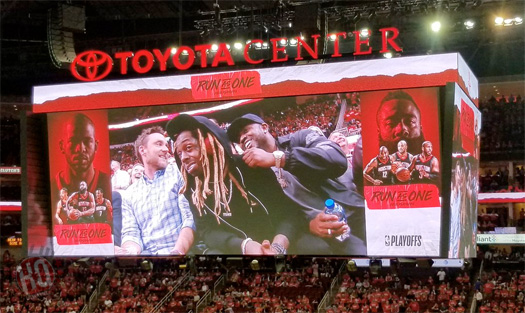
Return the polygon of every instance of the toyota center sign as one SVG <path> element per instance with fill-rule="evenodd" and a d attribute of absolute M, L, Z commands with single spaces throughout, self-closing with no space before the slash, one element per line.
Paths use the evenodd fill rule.
<path fill-rule="evenodd" d="M 127 51 L 117 52 L 112 56 L 104 52 L 96 50 L 91 50 L 78 54 L 71 65 L 71 74 L 80 81 L 97 81 L 106 77 L 112 70 L 114 66 L 119 66 L 120 74 L 125 75 L 131 70 L 141 75 L 147 73 L 152 69 L 154 64 L 158 64 L 160 71 L 166 71 L 168 64 L 180 70 L 186 70 L 194 66 L 196 55 L 200 58 L 200 68 L 215 67 L 221 65 L 235 66 L 233 58 L 226 43 L 220 43 L 210 64 L 208 64 L 208 54 L 212 49 L 212 44 L 197 45 L 192 48 L 187 46 L 182 46 L 172 55 L 170 47 L 163 52 L 159 49 L 147 50 L 140 50 L 136 52 Z M 312 59 L 318 59 L 318 46 L 320 35 L 312 35 L 312 46 L 300 37 L 293 37 L 297 42 L 297 50 L 294 60 L 299 61 L 304 59 L 302 52 L 305 51 Z M 392 49 L 398 52 L 403 51 L 395 41 L 399 34 L 399 30 L 393 27 L 380 29 L 382 41 L 380 53 L 385 53 Z M 287 37 L 270 38 L 272 55 L 270 62 L 285 62 L 294 57 L 286 54 L 286 47 L 280 45 L 281 40 L 288 41 Z M 354 50 L 353 55 L 364 55 L 373 53 L 368 38 L 362 39 L 359 31 L 354 31 Z M 255 58 L 249 54 L 251 47 L 263 45 L 263 41 L 259 39 L 253 39 L 245 46 L 243 56 L 245 61 L 250 64 L 260 64 L 265 60 Z M 341 57 L 340 46 L 340 40 L 347 38 L 347 32 L 341 32 L 327 35 L 334 39 L 334 51 L 330 57 Z M 117 64 L 113 64 L 117 60 Z"/>

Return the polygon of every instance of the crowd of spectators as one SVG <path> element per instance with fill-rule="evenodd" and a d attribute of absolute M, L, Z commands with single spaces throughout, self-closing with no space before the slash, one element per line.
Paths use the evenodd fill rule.
<path fill-rule="evenodd" d="M 195 310 L 195 306 L 199 301 L 214 284 L 218 278 L 222 275 L 220 271 L 204 271 L 200 270 L 196 275 L 191 275 L 191 276 L 185 285 L 179 287 L 173 294 L 171 298 L 161 309 L 162 312 L 170 312 L 174 313 L 179 312 L 188 312 L 191 310 Z"/>
<path fill-rule="evenodd" d="M 314 126 L 318 127 L 327 137 L 334 130 L 340 107 L 342 103 L 343 99 L 334 95 L 314 97 L 304 103 L 273 111 L 264 113 L 264 120 L 270 126 L 270 130 L 274 136 L 281 136 Z M 119 162 L 122 170 L 130 172 L 134 164 L 138 163 L 138 159 L 135 153 L 133 144 L 130 143 L 111 147 L 110 158 Z M 350 123 L 354 129 L 360 123 L 356 118 L 359 114 L 357 106 L 351 106 L 350 112 L 357 112 L 356 115 L 352 113 L 352 117 Z M 225 129 L 229 126 L 229 123 L 221 123 L 220 126 Z"/>
<path fill-rule="evenodd" d="M 136 266 L 127 266 L 112 273 L 105 283 L 105 287 L 99 297 L 99 302 L 97 307 L 94 312 L 98 313 L 123 312 L 149 312 L 158 302 L 161 299 L 177 285 L 187 270 L 179 269 L 180 259 L 154 259 L 149 261 L 145 260 L 138 260 Z M 145 262 L 147 267 L 144 268 L 138 264 Z"/>
<path fill-rule="evenodd" d="M 101 286 L 95 313 L 127 313 L 150 312 L 169 292 L 172 296 L 159 308 L 159 312 L 184 312 L 195 311 L 197 303 L 208 291 L 212 292 L 211 300 L 202 313 L 305 313 L 316 312 L 320 302 L 336 276 L 340 277 L 338 288 L 325 312 L 330 313 L 384 313 L 415 312 L 422 313 L 467 312 L 473 300 L 477 302 L 476 312 L 487 313 L 519 313 L 524 311 L 525 291 L 525 271 L 511 269 L 506 266 L 495 268 L 496 261 L 515 262 L 525 262 L 524 247 L 518 247 L 508 251 L 504 249 L 489 249 L 478 257 L 485 259 L 483 272 L 477 280 L 472 277 L 479 269 L 469 267 L 440 269 L 423 267 L 411 268 L 398 267 L 381 269 L 377 272 L 370 272 L 367 267 L 338 273 L 342 261 L 336 259 L 314 258 L 289 258 L 280 271 L 268 268 L 253 269 L 246 266 L 226 266 L 222 258 L 197 257 L 191 260 L 182 258 L 156 259 L 149 261 L 149 267 L 145 268 L 141 259 L 129 259 L 127 265 L 121 265 L 118 259 L 91 259 L 87 262 L 71 259 L 55 259 L 51 261 L 55 272 L 55 279 L 51 288 L 37 295 L 27 295 L 16 285 L 17 272 L 21 270 L 16 259 L 8 251 L 3 254 L 2 263 L 0 301 L 0 312 L 52 312 L 79 313 L 97 286 Z M 224 274 L 227 278 L 226 284 L 214 290 L 215 283 Z M 109 277 L 100 284 L 102 277 L 108 271 Z"/>
<path fill-rule="evenodd" d="M 318 127 L 327 137 L 335 129 L 335 125 L 338 114 L 338 99 L 330 96 L 326 96 L 313 99 L 308 99 L 305 103 L 295 106 L 291 106 L 285 109 L 266 114 L 264 117 L 265 122 L 269 125 L 273 136 L 276 137 L 290 134 L 302 129 L 306 129 L 312 126 Z"/>
<path fill-rule="evenodd" d="M 501 96 L 498 100 L 494 96 L 485 101 L 480 101 L 479 107 L 483 117 L 482 122 L 482 127 L 480 135 L 481 139 L 481 149 L 482 153 L 506 153 L 518 150 L 523 152 L 525 145 L 525 129 L 524 99 L 519 95 L 515 97 L 512 93 L 509 97 Z"/>
<path fill-rule="evenodd" d="M 481 252 L 485 263 L 485 267 L 491 268 L 494 262 L 508 262 L 506 261 L 515 262 L 525 262 L 525 247 L 514 247 L 509 250 L 505 248 L 490 248 L 483 252 Z"/>
<path fill-rule="evenodd" d="M 478 213 L 478 217 L 477 224 L 478 233 L 505 233 L 507 227 L 517 227 L 516 231 L 520 231 L 520 227 L 521 228 L 525 227 L 525 209 L 522 208 L 517 214 L 515 213 L 513 220 L 509 219 L 508 212 L 509 208 L 505 206 L 493 207 L 479 209 Z M 506 228 L 499 230 L 497 228 Z"/>
<path fill-rule="evenodd" d="M 83 266 L 71 259 L 56 259 L 52 260 L 52 264 L 54 271 L 54 281 L 50 288 L 39 294 L 27 294 L 18 287 L 17 280 L 17 273 L 22 270 L 13 257 L 9 257 L 5 252 L 2 263 L 3 269 L 1 277 L 2 283 L 2 288 L 0 294 L 0 313 L 52 312 L 78 313 L 86 302 L 87 297 L 91 294 L 96 287 L 104 272 L 102 264 L 103 260 L 94 260 L 90 266 Z"/>
<path fill-rule="evenodd" d="M 442 269 L 436 272 L 436 269 L 418 269 L 416 276 L 410 275 L 399 276 L 389 272 L 372 275 L 367 270 L 354 273 L 345 273 L 339 291 L 335 297 L 334 304 L 326 311 L 332 313 L 377 312 L 393 313 L 406 312 L 464 312 L 468 309 L 469 295 L 471 288 L 471 279 L 468 273 L 464 271 L 455 274 L 447 273 Z"/>
<path fill-rule="evenodd" d="M 509 170 L 504 166 L 498 169 L 495 173 L 490 169 L 485 170 L 484 173 L 481 173 L 479 179 L 479 184 L 480 192 L 525 192 L 524 182 L 525 174 L 525 170 L 524 166 L 516 167 L 512 177 L 509 176 Z"/>
<path fill-rule="evenodd" d="M 139 163 L 139 161 L 135 153 L 134 145 L 132 143 L 123 145 L 110 149 L 110 156 L 111 160 L 115 160 L 120 162 L 121 170 L 126 171 L 131 175 L 131 171 L 134 164 Z"/>
<path fill-rule="evenodd" d="M 496 227 L 504 227 L 508 226 L 507 221 L 505 214 L 499 214 L 496 212 L 505 212 L 509 209 L 505 207 L 500 208 L 495 207 L 489 208 L 485 210 L 478 213 L 478 233 L 483 233 L 494 232 Z"/>
<path fill-rule="evenodd" d="M 210 313 L 225 312 L 246 313 L 261 312 L 274 313 L 291 312 L 302 313 L 314 312 L 336 273 L 338 260 L 315 260 L 301 268 L 292 269 L 289 267 L 280 273 L 270 272 L 256 272 L 244 270 L 236 270 L 230 276 L 224 289 L 215 294 L 210 305 L 205 308 L 204 313 Z"/>
<path fill-rule="evenodd" d="M 525 271 L 521 270 L 494 270 L 490 271 L 483 271 L 478 282 L 475 284 L 476 294 L 475 294 L 477 305 L 476 312 L 485 313 L 493 312 L 514 313 L 519 313 L 524 312 L 525 308 L 524 304 L 525 298 Z"/>

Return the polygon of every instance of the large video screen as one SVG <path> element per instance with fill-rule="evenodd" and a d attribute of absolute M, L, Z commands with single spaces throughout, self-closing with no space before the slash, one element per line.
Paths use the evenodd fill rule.
<path fill-rule="evenodd" d="M 440 177 L 439 88 L 414 88 L 372 92 L 356 92 L 273 98 L 82 111 L 48 114 L 49 152 L 53 213 L 53 242 L 55 255 L 90 255 L 267 254 L 382 256 L 439 256 L 441 215 L 440 198 Z"/>
<path fill-rule="evenodd" d="M 478 96 L 477 81 L 458 54 L 446 54 L 357 62 L 344 62 L 214 73 L 188 74 L 122 80 L 34 87 L 34 113 L 46 113 L 48 159 L 28 156 L 28 164 L 36 168 L 49 164 L 50 197 L 39 205 L 27 206 L 28 218 L 46 217 L 28 225 L 28 238 L 51 218 L 52 228 L 44 236 L 56 255 L 183 255 L 187 254 L 254 255 L 278 255 L 282 254 L 387 257 L 459 257 L 473 254 L 467 230 L 474 208 L 465 206 L 469 191 L 462 192 L 458 215 L 450 208 L 455 159 L 463 171 L 475 176 L 478 157 L 475 127 L 471 125 L 471 108 L 477 121 L 478 111 L 472 104 Z M 466 91 L 466 107 L 452 97 L 450 82 Z M 452 141 L 454 120 L 462 139 Z M 460 108 L 461 119 L 452 115 L 453 106 Z M 43 184 L 28 180 L 33 189 Z M 37 195 L 28 192 L 28 199 Z"/>
<path fill-rule="evenodd" d="M 364 192 L 366 212 L 366 224 L 368 251 L 369 255 L 410 256 L 438 256 L 440 252 L 441 208 L 441 146 L 439 112 L 439 88 L 419 88 L 407 90 L 391 90 L 361 93 L 361 102 L 363 110 L 363 135 Z"/>
<path fill-rule="evenodd" d="M 478 193 L 478 186 L 480 150 L 481 113 L 463 91 L 455 85 L 452 149 L 452 163 L 450 205 L 449 238 L 449 245 L 448 258 L 470 258 L 476 256 L 476 248 Z"/>

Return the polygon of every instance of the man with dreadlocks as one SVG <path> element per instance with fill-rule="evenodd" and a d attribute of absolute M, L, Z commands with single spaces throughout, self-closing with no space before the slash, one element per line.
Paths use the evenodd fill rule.
<path fill-rule="evenodd" d="M 144 164 L 144 175 L 127 189 L 122 200 L 122 247 L 115 246 L 115 254 L 152 254 L 156 255 L 177 254 L 186 254 L 193 243 L 195 228 L 192 213 L 184 196 L 178 193 L 183 184 L 181 174 L 176 165 L 168 162 L 169 157 L 167 141 L 164 135 L 164 130 L 158 126 L 144 129 L 135 142 L 135 151 L 139 160 Z"/>
<path fill-rule="evenodd" d="M 196 235 L 198 239 L 202 240 L 208 249 L 205 253 L 216 254 L 285 254 L 288 246 L 293 225 L 284 215 L 293 216 L 294 205 L 286 198 L 273 176 L 273 172 L 266 169 L 249 169 L 238 156 L 233 154 L 232 146 L 227 137 L 227 133 L 206 117 L 194 117 L 182 114 L 170 121 L 167 126 L 168 135 L 175 140 L 175 155 L 183 174 L 184 186 L 181 190 L 190 201 L 190 206 L 193 211 L 197 230 Z"/>

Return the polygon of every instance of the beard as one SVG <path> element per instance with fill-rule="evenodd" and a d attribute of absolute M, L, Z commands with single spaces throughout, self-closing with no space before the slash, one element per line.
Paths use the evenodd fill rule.
<path fill-rule="evenodd" d="M 390 154 L 392 154 L 398 151 L 397 146 L 398 142 L 402 140 L 405 140 L 407 144 L 407 152 L 413 155 L 416 155 L 422 153 L 421 146 L 422 148 L 422 144 L 425 140 L 423 132 L 421 132 L 420 136 L 415 138 L 400 138 L 399 140 L 389 141 L 385 141 L 380 138 L 379 139 L 379 146 L 386 146 Z"/>

